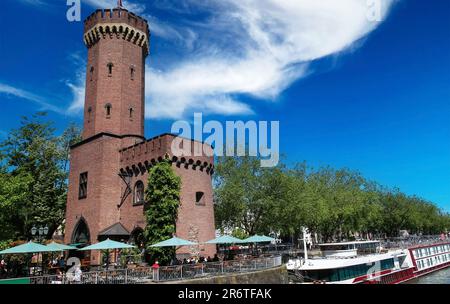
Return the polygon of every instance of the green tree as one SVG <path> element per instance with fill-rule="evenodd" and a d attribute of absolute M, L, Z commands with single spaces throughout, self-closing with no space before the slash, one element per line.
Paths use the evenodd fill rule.
<path fill-rule="evenodd" d="M 272 231 L 277 231 L 283 228 L 284 221 L 280 221 L 284 210 L 281 207 L 286 200 L 289 187 L 289 179 L 283 171 L 283 167 L 269 168 L 261 168 L 259 159 L 255 157 L 222 157 L 217 160 L 215 178 L 214 182 L 215 186 L 215 207 L 216 223 L 219 228 L 242 228 L 246 234 L 253 235 L 257 233 L 268 233 Z"/>
<path fill-rule="evenodd" d="M 0 143 L 0 151 L 2 168 L 0 176 L 0 197 L 3 197 L 0 208 L 7 208 L 10 214 L 1 218 L 2 224 L 11 228 L 16 238 L 29 238 L 31 227 L 35 225 L 48 225 L 49 233 L 47 237 L 53 234 L 64 219 L 67 185 L 69 150 L 70 145 L 80 140 L 79 131 L 74 125 L 70 126 L 62 136 L 54 136 L 55 130 L 52 123 L 46 120 L 46 113 L 37 113 L 30 118 L 26 117 L 22 118 L 21 125 L 18 129 L 11 131 L 7 139 Z"/>
<path fill-rule="evenodd" d="M 176 223 L 178 214 L 178 210 L 180 202 L 181 178 L 175 174 L 170 161 L 166 159 L 157 164 L 150 169 L 148 179 L 148 185 L 145 196 L 146 197 L 145 214 L 147 224 L 144 233 L 145 242 L 147 247 L 147 252 L 151 254 L 152 262 L 157 259 L 162 264 L 168 264 L 175 254 L 175 248 L 152 248 L 150 245 L 172 238 L 176 231 Z"/>

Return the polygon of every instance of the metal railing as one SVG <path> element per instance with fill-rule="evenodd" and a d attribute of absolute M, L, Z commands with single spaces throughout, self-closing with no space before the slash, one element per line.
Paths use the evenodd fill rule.
<path fill-rule="evenodd" d="M 154 281 L 172 281 L 199 278 L 219 276 L 234 273 L 244 273 L 257 271 L 282 266 L 282 256 L 274 256 L 272 257 L 234 261 L 228 261 L 217 263 L 209 263 L 189 265 L 182 265 L 165 267 L 161 267 L 155 271 L 154 277 Z"/>
<path fill-rule="evenodd" d="M 130 269 L 124 269 L 103 271 L 85 272 L 78 276 L 72 273 L 57 275 L 42 276 L 29 278 L 30 280 L 30 284 L 83 284 L 87 285 L 94 284 L 144 284 L 153 281 L 153 269 L 146 267 L 148 268 Z"/>
<path fill-rule="evenodd" d="M 126 284 L 143 284 L 151 282 L 158 282 L 184 280 L 198 278 L 220 276 L 235 273 L 246 273 L 282 266 L 282 256 L 272 256 L 263 258 L 243 260 L 239 261 L 229 261 L 214 263 L 191 264 L 174 266 L 161 267 L 157 269 L 153 269 L 149 267 L 132 269 L 123 269 L 103 271 L 85 272 L 77 276 L 71 273 L 65 274 L 41 276 L 27 278 L 30 284 Z"/>
<path fill-rule="evenodd" d="M 415 246 L 422 245 L 426 245 L 446 243 L 450 243 L 450 238 L 441 239 L 441 236 L 409 236 L 411 237 L 395 238 L 391 238 L 381 241 L 382 247 L 386 249 L 406 249 Z"/>

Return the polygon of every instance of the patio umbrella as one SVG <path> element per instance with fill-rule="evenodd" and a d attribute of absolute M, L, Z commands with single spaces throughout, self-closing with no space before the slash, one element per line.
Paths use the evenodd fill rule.
<path fill-rule="evenodd" d="M 244 241 L 240 239 L 230 236 L 228 236 L 224 235 L 226 236 L 221 236 L 209 241 L 205 242 L 205 244 L 233 244 L 244 243 Z"/>
<path fill-rule="evenodd" d="M 248 238 L 244 240 L 243 241 L 243 242 L 248 243 L 257 243 L 270 242 L 275 241 L 275 239 L 270 237 L 264 236 L 255 235 L 253 236 Z"/>
<path fill-rule="evenodd" d="M 62 244 L 61 244 L 54 242 L 51 243 L 46 245 L 48 248 L 57 249 L 58 251 L 75 250 L 78 248 L 70 246 Z"/>
<path fill-rule="evenodd" d="M 193 242 L 175 237 L 174 237 L 170 239 L 150 246 L 151 247 L 170 247 L 189 246 L 194 246 L 199 244 Z"/>
<path fill-rule="evenodd" d="M 54 252 L 59 251 L 61 250 L 52 248 L 39 244 L 29 241 L 31 242 L 21 245 L 1 251 L 0 253 L 1 255 L 10 254 L 16 254 L 33 253 Z"/>
<path fill-rule="evenodd" d="M 96 244 L 85 247 L 86 248 L 78 249 L 81 251 L 100 250 L 122 249 L 128 249 L 135 248 L 135 246 L 124 243 L 119 242 L 108 239 L 104 241 Z"/>
<path fill-rule="evenodd" d="M 38 253 L 51 252 L 60 251 L 60 250 L 52 248 L 39 244 L 29 241 L 31 242 L 14 247 L 4 250 L 0 252 L 0 255 L 13 254 L 29 254 Z M 42 262 L 43 264 L 43 259 L 42 258 Z M 43 265 L 42 266 L 42 270 L 43 269 Z M 29 268 L 29 263 L 28 266 Z"/>
<path fill-rule="evenodd" d="M 275 239 L 270 237 L 264 236 L 255 235 L 243 240 L 243 242 L 248 243 L 254 243 L 255 245 L 255 250 L 257 250 L 257 243 L 271 242 L 276 240 Z"/>
<path fill-rule="evenodd" d="M 223 244 L 235 244 L 244 243 L 244 241 L 240 239 L 231 236 L 223 235 L 225 236 L 216 237 L 218 238 L 209 241 L 204 244 L 216 244 L 218 245 Z M 228 257 L 230 254 L 230 249 L 228 249 Z"/>
<path fill-rule="evenodd" d="M 85 247 L 86 248 L 79 249 L 80 251 L 101 250 L 105 250 L 107 254 L 107 270 L 109 267 L 109 251 L 113 249 L 128 249 L 135 248 L 135 246 L 108 239 L 104 241 L 96 244 Z"/>

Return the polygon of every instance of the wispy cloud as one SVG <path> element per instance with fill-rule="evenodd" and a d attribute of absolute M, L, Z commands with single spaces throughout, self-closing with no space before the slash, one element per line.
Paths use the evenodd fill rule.
<path fill-rule="evenodd" d="M 311 62 L 349 49 L 378 26 L 382 22 L 372 22 L 368 17 L 370 8 L 366 0 L 240 0 L 208 1 L 184 0 L 183 5 L 186 12 L 202 10 L 208 17 L 203 20 L 194 22 L 185 21 L 196 34 L 196 48 L 189 56 L 173 63 L 170 67 L 157 70 L 149 68 L 147 72 L 147 117 L 157 118 L 161 117 L 178 118 L 188 111 L 197 108 L 223 114 L 251 113 L 250 106 L 239 101 L 239 96 L 243 94 L 260 99 L 274 100 L 295 81 L 306 76 L 311 72 L 308 68 Z M 394 1 L 384 0 L 381 7 L 380 16 L 385 18 Z M 184 18 L 189 18 L 189 13 L 185 14 L 179 14 Z"/>
<path fill-rule="evenodd" d="M 18 0 L 21 2 L 25 4 L 33 5 L 38 6 L 46 5 L 47 4 L 46 1 L 42 0 Z"/>
<path fill-rule="evenodd" d="M 147 14 L 148 8 L 141 4 L 125 3 L 128 8 L 147 17 L 154 32 L 156 28 L 160 35 L 170 40 L 183 40 L 185 44 L 184 53 L 175 57 L 168 66 L 157 65 L 158 58 L 153 58 L 152 66 L 147 66 L 146 77 L 146 117 L 176 119 L 184 116 L 190 111 L 195 110 L 226 115 L 235 114 L 249 114 L 253 112 L 250 104 L 243 102 L 242 95 L 264 100 L 276 100 L 284 90 L 295 81 L 311 74 L 310 65 L 316 60 L 361 46 L 361 40 L 378 27 L 382 22 L 372 21 L 368 18 L 370 7 L 367 0 L 227 0 L 217 1 L 181 0 L 176 2 L 168 1 L 156 2 L 177 18 L 169 19 L 177 21 L 162 23 Z M 74 100 L 71 106 L 72 112 L 83 108 L 83 75 L 78 73 L 76 82 L 68 84 L 74 94 Z M 91 5 L 99 7 L 113 7 L 117 1 L 112 0 L 84 0 Z M 382 0 L 380 15 L 383 21 L 386 17 L 395 0 Z"/>
<path fill-rule="evenodd" d="M 70 90 L 72 94 L 72 100 L 68 109 L 68 114 L 75 114 L 79 113 L 83 110 L 84 106 L 85 96 L 85 88 L 86 66 L 86 61 L 81 57 L 79 53 L 71 53 L 68 59 L 71 63 L 72 66 L 77 67 L 75 70 L 75 75 L 74 79 L 70 80 L 65 80 L 64 82 Z"/>
<path fill-rule="evenodd" d="M 47 101 L 42 97 L 30 92 L 23 89 L 14 87 L 0 82 L 0 94 L 4 94 L 8 96 L 12 96 L 28 101 L 32 102 L 40 106 L 40 110 L 51 111 L 61 114 L 65 114 L 65 110 L 55 106 Z"/>

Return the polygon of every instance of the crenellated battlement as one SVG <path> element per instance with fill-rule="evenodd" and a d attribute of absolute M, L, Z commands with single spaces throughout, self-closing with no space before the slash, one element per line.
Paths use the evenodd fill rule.
<path fill-rule="evenodd" d="M 149 34 L 149 27 L 147 21 L 143 18 L 125 9 L 121 8 L 117 8 L 113 9 L 99 9 L 86 18 L 84 22 L 84 32 L 86 33 L 94 26 L 98 24 L 105 23 L 125 23 L 134 28 L 147 34 Z"/>
<path fill-rule="evenodd" d="M 176 136 L 169 134 L 162 135 L 119 151 L 120 155 L 121 171 L 131 173 L 135 175 L 144 174 L 149 168 L 167 157 L 179 167 L 202 171 L 209 175 L 212 175 L 214 171 L 214 160 L 212 156 L 208 156 L 202 153 L 202 156 L 194 156 L 196 151 L 203 151 L 206 144 L 196 141 L 189 140 L 191 155 L 190 157 L 178 157 L 170 153 L 172 143 Z M 213 151 L 211 146 L 207 145 L 205 149 L 211 149 L 210 153 L 214 152 Z"/>
<path fill-rule="evenodd" d="M 84 41 L 87 47 L 89 48 L 96 44 L 100 39 L 111 38 L 123 39 L 131 42 L 144 48 L 147 54 L 149 50 L 149 41 L 150 33 L 148 24 L 146 20 L 132 13 L 125 9 L 119 8 L 109 10 L 97 10 L 84 20 Z"/>

